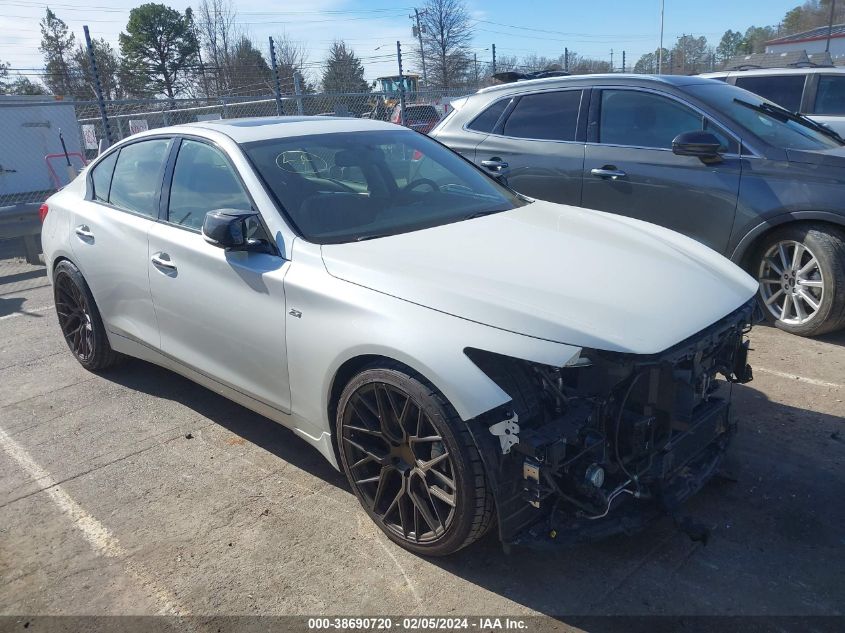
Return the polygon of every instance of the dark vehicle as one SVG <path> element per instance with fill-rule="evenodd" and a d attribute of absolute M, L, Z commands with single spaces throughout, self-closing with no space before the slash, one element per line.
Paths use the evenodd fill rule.
<path fill-rule="evenodd" d="M 421 133 L 427 134 L 434 128 L 441 118 L 437 109 L 434 105 L 426 104 L 409 104 L 405 106 L 405 126 Z M 390 122 L 398 124 L 401 124 L 401 106 L 397 105 L 393 110 L 390 117 Z"/>
<path fill-rule="evenodd" d="M 626 215 L 668 227 L 696 239 L 744 267 L 760 281 L 759 300 L 767 317 L 787 332 L 810 337 L 845 326 L 845 146 L 833 131 L 735 86 L 701 77 L 622 75 L 615 74 L 533 80 L 483 89 L 470 97 L 452 102 L 454 109 L 430 135 L 507 181 L 512 188 L 532 197 Z"/>

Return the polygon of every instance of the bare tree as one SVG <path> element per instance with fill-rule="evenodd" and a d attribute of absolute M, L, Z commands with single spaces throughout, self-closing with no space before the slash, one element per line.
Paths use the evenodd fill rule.
<path fill-rule="evenodd" d="M 308 60 L 308 51 L 303 45 L 290 39 L 285 33 L 273 37 L 275 47 L 279 78 L 283 92 L 293 92 L 294 86 L 294 74 L 298 72 L 304 81 L 306 78 L 305 67 Z M 303 85 L 303 91 L 307 87 Z"/>
<path fill-rule="evenodd" d="M 423 47 L 428 67 L 429 84 L 440 88 L 447 89 L 461 85 L 464 81 L 472 63 L 468 50 L 472 37 L 471 20 L 463 0 L 427 0 L 421 15 L 421 25 L 423 29 Z"/>
<path fill-rule="evenodd" d="M 196 13 L 195 20 L 196 34 L 200 44 L 204 72 L 213 78 L 208 84 L 208 91 L 217 94 L 227 94 L 231 88 L 234 80 L 232 75 L 233 65 L 237 47 L 242 35 L 235 22 L 237 15 L 231 0 L 202 0 Z"/>

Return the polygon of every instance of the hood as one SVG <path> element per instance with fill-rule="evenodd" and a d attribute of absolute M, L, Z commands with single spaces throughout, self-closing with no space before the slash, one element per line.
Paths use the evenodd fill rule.
<path fill-rule="evenodd" d="M 794 162 L 835 167 L 845 167 L 845 146 L 841 147 L 822 150 L 806 150 L 786 149 L 787 157 L 790 162 Z"/>
<path fill-rule="evenodd" d="M 757 290 L 757 282 L 718 253 L 675 232 L 637 220 L 590 210 L 537 201 L 514 210 L 423 230 L 361 242 L 322 246 L 322 256 L 329 275 L 454 316 L 517 333 L 570 345 L 643 354 L 657 353 L 700 331 L 750 299 Z"/>

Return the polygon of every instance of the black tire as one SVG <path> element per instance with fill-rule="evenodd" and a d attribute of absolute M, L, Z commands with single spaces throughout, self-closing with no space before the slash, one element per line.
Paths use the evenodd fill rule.
<path fill-rule="evenodd" d="M 422 376 L 399 363 L 383 363 L 365 368 L 348 383 L 341 394 L 337 408 L 336 431 L 341 463 L 353 490 L 366 512 L 390 539 L 410 551 L 427 556 L 443 556 L 451 554 L 472 543 L 485 534 L 493 521 L 494 505 L 479 453 L 465 424 L 445 397 Z M 439 527 L 431 525 L 420 505 L 425 505 L 429 516 Z M 428 497 L 419 498 L 422 483 Z M 455 490 L 449 491 L 449 479 Z M 415 437 L 426 438 L 418 442 Z"/>
<path fill-rule="evenodd" d="M 71 351 L 82 366 L 91 371 L 102 371 L 120 364 L 126 357 L 111 349 L 104 325 L 92 294 L 84 278 L 78 268 L 71 261 L 63 260 L 57 264 L 54 273 L 54 299 L 58 318 L 62 333 Z"/>
<path fill-rule="evenodd" d="M 751 274 L 762 284 L 758 294 L 758 300 L 766 318 L 781 330 L 801 336 L 816 336 L 837 330 L 845 326 L 845 232 L 833 226 L 822 224 L 793 224 L 774 231 L 764 239 L 755 253 L 751 267 Z M 779 243 L 787 252 L 789 245 L 800 244 L 805 250 L 802 261 L 811 264 L 810 256 L 818 263 L 807 273 L 812 276 L 811 283 L 822 284 L 819 288 L 802 288 L 803 296 L 809 296 L 812 303 L 798 297 L 798 307 L 790 299 L 789 290 L 798 288 L 804 283 L 795 275 L 795 265 L 784 270 L 782 257 L 774 257 Z M 788 301 L 787 312 L 782 312 L 783 301 Z M 801 311 L 810 317 L 801 322 Z M 776 268 L 766 261 L 768 253 Z M 791 259 L 791 251 L 786 253 L 787 260 Z M 788 317 L 784 319 L 778 316 L 778 312 Z"/>

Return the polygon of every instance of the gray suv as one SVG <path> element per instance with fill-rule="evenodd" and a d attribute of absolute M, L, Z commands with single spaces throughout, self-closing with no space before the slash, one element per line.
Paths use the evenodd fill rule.
<path fill-rule="evenodd" d="M 833 131 L 737 87 L 701 77 L 623 75 L 613 74 L 531 80 L 487 88 L 452 103 L 453 111 L 430 134 L 509 184 L 515 190 L 531 197 L 621 214 L 652 222 L 691 236 L 746 268 L 760 283 L 759 297 L 764 313 L 782 329 L 805 337 L 832 331 L 845 325 L 845 146 Z"/>

